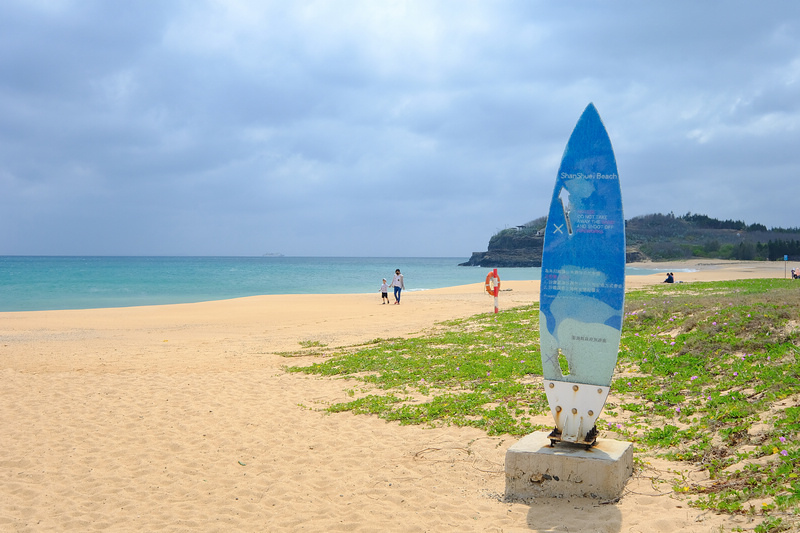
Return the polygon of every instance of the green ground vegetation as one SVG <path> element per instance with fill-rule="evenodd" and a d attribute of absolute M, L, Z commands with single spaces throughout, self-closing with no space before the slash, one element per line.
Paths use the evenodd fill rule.
<path fill-rule="evenodd" d="M 674 462 L 676 474 L 689 466 L 707 471 L 707 481 L 690 483 L 683 475 L 672 476 L 672 490 L 698 508 L 733 514 L 751 514 L 761 516 L 760 531 L 782 531 L 800 525 L 800 282 L 782 279 L 664 285 L 628 292 L 619 356 L 609 401 L 597 425 L 602 437 L 634 441 L 637 467 L 645 469 L 649 457 Z M 364 345 L 336 348 L 313 344 L 313 351 L 283 355 L 311 354 L 315 361 L 305 366 L 286 366 L 288 371 L 349 378 L 358 384 L 348 389 L 349 400 L 326 407 L 331 412 L 351 411 L 409 424 L 473 426 L 493 435 L 524 435 L 536 430 L 553 428 L 543 389 L 539 348 L 538 304 L 443 323 L 412 338 L 377 339 Z"/>

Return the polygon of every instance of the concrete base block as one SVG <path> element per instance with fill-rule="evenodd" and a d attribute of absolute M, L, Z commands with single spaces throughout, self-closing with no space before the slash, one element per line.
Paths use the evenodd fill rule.
<path fill-rule="evenodd" d="M 549 432 L 542 431 L 527 435 L 507 450 L 505 464 L 506 482 L 505 499 L 516 500 L 538 497 L 588 497 L 610 500 L 619 498 L 633 470 L 633 443 L 613 440 L 598 439 L 596 445 L 587 450 L 585 446 L 561 442 L 550 448 Z"/>

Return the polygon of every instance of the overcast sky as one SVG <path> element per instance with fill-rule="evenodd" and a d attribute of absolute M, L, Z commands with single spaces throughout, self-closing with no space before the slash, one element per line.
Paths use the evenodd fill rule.
<path fill-rule="evenodd" d="M 213 1 L 5 0 L 0 3 L 0 255 L 247 255 L 434 256 L 465 257 L 484 249 L 493 233 L 545 215 L 566 141 L 587 103 L 594 102 L 607 128 L 617 157 L 626 218 L 657 212 L 692 213 L 781 227 L 800 227 L 800 2 L 794 1 L 444 1 Z"/>

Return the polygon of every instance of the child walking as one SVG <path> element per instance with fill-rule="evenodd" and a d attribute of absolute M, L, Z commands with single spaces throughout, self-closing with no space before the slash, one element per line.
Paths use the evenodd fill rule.
<path fill-rule="evenodd" d="M 381 294 L 382 292 L 382 304 L 385 304 L 384 305 L 389 303 L 387 281 L 384 277 L 382 281 L 383 282 L 380 288 Z"/>

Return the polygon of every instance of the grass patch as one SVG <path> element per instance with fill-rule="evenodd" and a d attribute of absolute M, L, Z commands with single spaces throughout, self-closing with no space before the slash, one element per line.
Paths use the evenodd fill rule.
<path fill-rule="evenodd" d="M 676 478 L 673 489 L 697 508 L 729 513 L 762 514 L 765 532 L 798 525 L 800 518 L 800 357 L 800 283 L 789 280 L 746 280 L 722 282 L 674 284 L 629 292 L 618 361 L 609 401 L 598 424 L 602 437 L 634 440 L 639 462 L 650 455 L 708 471 L 708 480 L 698 484 Z M 365 384 L 351 400 L 328 407 L 331 412 L 349 411 L 374 415 L 404 424 L 476 426 L 491 435 L 506 434 L 518 436 L 553 426 L 542 385 L 537 304 L 440 324 L 434 331 L 410 339 L 378 339 L 367 345 L 340 350 L 313 348 L 320 361 L 304 367 L 288 367 L 287 371 L 356 378 Z"/>
<path fill-rule="evenodd" d="M 405 424 L 449 424 L 481 428 L 491 435 L 505 434 L 524 435 L 542 427 L 531 422 L 531 417 L 549 413 L 541 382 L 541 364 L 538 342 L 538 306 L 527 306 L 508 310 L 501 314 L 488 314 L 442 323 L 435 333 L 419 337 L 378 340 L 372 344 L 353 351 L 334 353 L 323 361 L 303 368 L 289 367 L 289 371 L 313 373 L 328 376 L 354 377 L 373 386 L 377 391 L 348 402 L 330 406 L 331 411 L 351 410 L 357 413 L 368 413 Z"/>
<path fill-rule="evenodd" d="M 800 449 L 798 445 L 797 401 L 800 396 L 800 286 L 788 280 L 750 280 L 684 284 L 669 288 L 661 286 L 629 293 L 616 375 L 612 388 L 625 399 L 627 433 L 648 452 L 670 460 L 689 462 L 709 471 L 709 482 L 701 484 L 681 484 L 676 490 L 693 495 L 691 502 L 695 507 L 731 513 L 754 513 L 797 516 L 800 511 Z M 786 525 L 786 517 L 770 522 Z"/>

